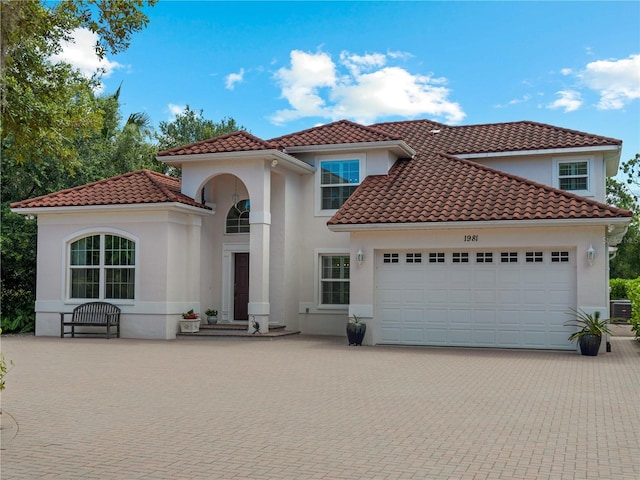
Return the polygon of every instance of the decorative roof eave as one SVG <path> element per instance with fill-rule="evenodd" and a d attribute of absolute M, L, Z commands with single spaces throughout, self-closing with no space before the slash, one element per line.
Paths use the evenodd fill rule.
<path fill-rule="evenodd" d="M 403 140 L 388 140 L 390 141 L 367 142 L 363 142 L 336 144 L 315 145 L 293 146 L 289 146 L 284 149 L 288 153 L 298 153 L 315 152 L 322 153 L 338 151 L 352 151 L 376 148 L 377 149 L 387 149 L 391 151 L 400 158 L 412 158 L 416 155 L 416 151 L 412 148 Z"/>
<path fill-rule="evenodd" d="M 192 214 L 205 215 L 210 215 L 215 213 L 211 208 L 205 205 L 198 207 L 178 202 L 159 202 L 155 203 L 117 204 L 95 205 L 65 206 L 47 207 L 19 207 L 11 208 L 12 213 L 35 216 L 41 215 L 84 213 L 90 211 L 96 213 L 107 213 L 128 212 L 154 210 L 166 210 Z"/>
<path fill-rule="evenodd" d="M 240 151 L 184 155 L 176 156 L 156 156 L 157 160 L 167 164 L 180 167 L 184 164 L 188 163 L 211 162 L 218 162 L 243 159 L 248 160 L 254 159 L 271 161 L 275 160 L 287 166 L 298 173 L 314 173 L 316 169 L 310 165 L 282 151 L 272 149 L 270 150 Z"/>
<path fill-rule="evenodd" d="M 327 224 L 328 229 L 334 232 L 349 232 L 368 231 L 419 230 L 466 229 L 473 228 L 482 229 L 510 227 L 532 227 L 601 226 L 605 226 L 612 230 L 620 231 L 623 227 L 625 232 L 633 217 L 604 217 L 602 218 L 547 219 L 523 220 L 458 221 L 444 222 L 414 222 L 351 224 Z"/>

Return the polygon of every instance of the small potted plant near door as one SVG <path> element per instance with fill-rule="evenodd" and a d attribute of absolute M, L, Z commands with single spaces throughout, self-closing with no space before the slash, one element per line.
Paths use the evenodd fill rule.
<path fill-rule="evenodd" d="M 576 319 L 565 324 L 565 325 L 578 327 L 580 329 L 569 336 L 569 341 L 578 341 L 582 355 L 591 356 L 597 356 L 601 344 L 602 336 L 605 334 L 611 335 L 612 334 L 608 326 L 609 320 L 600 318 L 600 312 L 596 310 L 593 314 L 589 314 L 581 310 L 574 310 L 570 313 L 576 315 Z"/>
<path fill-rule="evenodd" d="M 180 321 L 180 325 L 181 333 L 195 333 L 199 331 L 200 323 L 200 319 L 197 313 L 195 313 L 193 309 L 192 309 L 187 312 L 182 314 L 182 318 Z"/>
<path fill-rule="evenodd" d="M 364 336 L 366 332 L 366 324 L 361 321 L 361 317 L 354 314 L 348 321 L 346 329 L 348 338 L 349 345 L 357 345 L 361 346 Z"/>
<path fill-rule="evenodd" d="M 217 314 L 218 316 L 218 311 L 214 309 L 210 308 L 205 312 L 207 319 L 207 323 L 212 325 L 217 323 L 218 319 Z"/>

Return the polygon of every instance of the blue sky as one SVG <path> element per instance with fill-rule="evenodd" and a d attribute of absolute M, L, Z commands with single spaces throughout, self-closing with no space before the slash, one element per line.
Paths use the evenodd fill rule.
<path fill-rule="evenodd" d="M 255 135 L 267 139 L 343 118 L 367 124 L 392 120 L 427 118 L 449 124 L 474 124 L 530 120 L 623 139 L 622 161 L 640 154 L 640 2 L 272 2 L 162 1 L 146 11 L 151 21 L 145 30 L 134 35 L 128 51 L 106 58 L 103 91 L 112 92 L 122 83 L 123 116 L 144 110 L 156 124 L 170 119 L 187 104 L 214 121 L 231 116 Z M 67 48 L 61 57 L 89 72 L 97 65 L 86 47 L 92 45 L 86 32 L 78 32 L 76 48 Z"/>

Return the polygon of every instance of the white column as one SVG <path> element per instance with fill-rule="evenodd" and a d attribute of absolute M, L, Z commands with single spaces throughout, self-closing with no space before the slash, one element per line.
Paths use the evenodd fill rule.
<path fill-rule="evenodd" d="M 270 267 L 269 263 L 270 253 L 270 227 L 271 223 L 270 200 L 270 168 L 264 168 L 262 182 L 254 188 L 250 187 L 251 209 L 249 221 L 250 225 L 250 234 L 249 295 L 248 314 L 249 318 L 248 330 L 251 334 L 257 329 L 262 333 L 268 333 L 269 329 L 270 304 L 269 297 L 269 287 Z"/>

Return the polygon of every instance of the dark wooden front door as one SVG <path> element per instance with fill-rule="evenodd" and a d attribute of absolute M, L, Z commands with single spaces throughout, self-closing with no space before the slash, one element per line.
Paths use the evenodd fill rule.
<path fill-rule="evenodd" d="M 234 256 L 235 263 L 234 274 L 234 320 L 248 320 L 249 281 L 249 253 L 236 253 Z"/>

